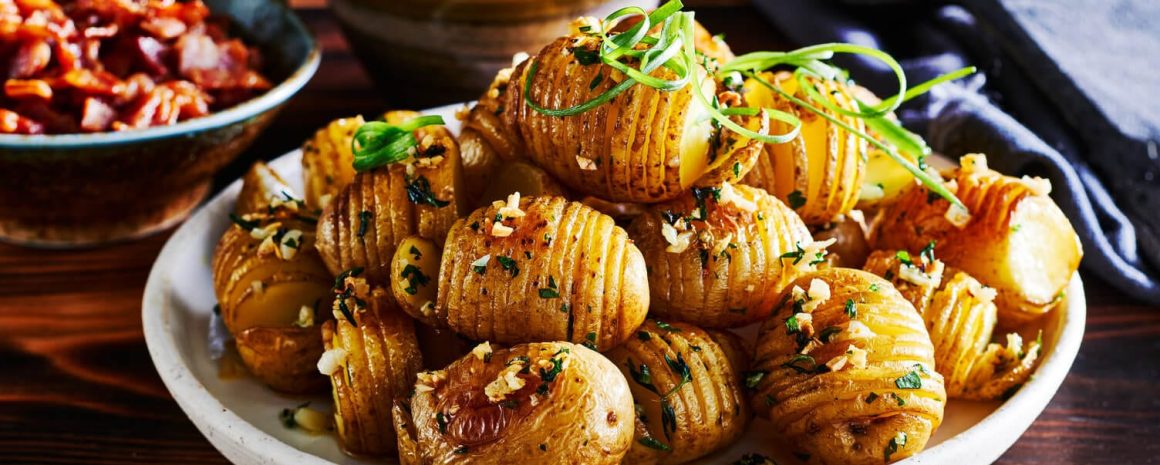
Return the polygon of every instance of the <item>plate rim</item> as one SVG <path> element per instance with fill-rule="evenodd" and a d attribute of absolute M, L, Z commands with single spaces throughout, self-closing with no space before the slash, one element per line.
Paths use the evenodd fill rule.
<path fill-rule="evenodd" d="M 307 465 L 337 465 L 328 460 L 301 450 L 261 430 L 228 408 L 201 383 L 177 344 L 176 337 L 170 330 L 173 315 L 168 293 L 173 287 L 168 275 L 182 244 L 198 238 L 204 219 L 211 207 L 227 201 L 241 190 L 240 177 L 202 205 L 166 242 L 150 270 L 142 300 L 142 326 L 149 355 L 164 385 L 183 412 L 214 447 L 233 463 L 247 458 L 251 463 L 272 464 L 295 463 Z M 1020 439 L 1055 396 L 1074 363 L 1084 334 L 1087 306 L 1082 280 L 1077 270 L 1069 282 L 1064 309 L 1058 317 L 1063 319 L 1053 345 L 1043 358 L 1032 377 L 1018 392 L 978 422 L 959 433 L 902 461 L 896 465 L 919 465 L 936 464 L 970 455 L 981 463 L 989 463 L 998 458 Z M 295 149 L 269 162 L 273 164 L 291 163 L 288 159 L 301 157 L 301 149 Z M 423 111 L 429 113 L 452 111 L 464 104 L 460 103 Z M 981 450 L 970 446 L 984 441 L 990 446 Z"/>

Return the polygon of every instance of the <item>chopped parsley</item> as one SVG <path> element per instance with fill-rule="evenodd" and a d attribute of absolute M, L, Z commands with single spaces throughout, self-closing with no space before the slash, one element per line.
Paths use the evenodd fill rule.
<path fill-rule="evenodd" d="M 932 240 L 920 251 L 919 255 L 927 260 L 927 262 L 932 263 L 935 261 L 935 249 L 936 241 Z"/>
<path fill-rule="evenodd" d="M 548 281 L 548 288 L 540 288 L 538 291 L 540 297 L 546 299 L 550 299 L 559 298 L 560 296 L 557 285 L 553 277 L 549 276 Z"/>
<path fill-rule="evenodd" d="M 902 377 L 896 379 L 895 382 L 896 387 L 900 389 L 920 389 L 922 386 L 922 380 L 918 372 L 919 371 L 911 371 Z"/>
<path fill-rule="evenodd" d="M 447 207 L 451 202 L 440 200 L 435 197 L 431 190 L 429 181 L 423 176 L 418 176 L 407 182 L 405 189 L 410 202 L 417 205 L 428 205 L 438 208 Z"/>
<path fill-rule="evenodd" d="M 668 323 L 660 320 L 655 320 L 656 326 L 661 329 L 670 332 L 681 332 L 681 330 L 672 326 Z"/>
<path fill-rule="evenodd" d="M 344 281 L 349 277 L 356 277 L 362 274 L 364 270 L 362 267 L 356 267 L 349 269 L 342 272 L 336 277 L 333 288 L 336 291 L 344 288 L 345 286 Z"/>
<path fill-rule="evenodd" d="M 836 335 L 842 331 L 842 328 L 835 326 L 829 326 L 821 331 L 818 336 L 820 340 L 824 343 L 828 343 L 833 336 Z"/>
<path fill-rule="evenodd" d="M 360 221 L 357 233 L 357 237 L 363 238 L 367 231 L 368 226 L 374 214 L 371 211 L 363 210 L 358 215 Z"/>
<path fill-rule="evenodd" d="M 515 260 L 509 257 L 497 255 L 496 258 L 499 263 L 503 269 L 510 272 L 513 278 L 519 275 L 520 270 Z"/>
<path fill-rule="evenodd" d="M 473 271 L 481 275 L 483 275 L 492 255 L 488 254 L 481 257 L 475 261 L 471 264 Z"/>
<path fill-rule="evenodd" d="M 864 402 L 868 404 L 871 403 L 875 402 L 879 397 L 878 393 L 872 392 L 870 394 L 865 397 Z"/>
<path fill-rule="evenodd" d="M 598 51 L 593 50 L 589 50 L 585 48 L 574 48 L 573 53 L 579 64 L 586 66 L 597 63 L 600 60 Z"/>
<path fill-rule="evenodd" d="M 781 366 L 792 369 L 798 373 L 806 373 L 817 370 L 818 366 L 814 358 L 808 355 L 802 354 L 796 355 L 788 361 L 782 364 Z M 808 367 L 800 366 L 804 363 L 808 363 Z"/>
<path fill-rule="evenodd" d="M 805 256 L 805 251 L 801 246 L 800 242 L 796 242 L 795 245 L 796 250 L 784 253 L 779 257 L 782 259 L 788 259 L 792 258 L 793 260 L 792 264 L 797 266 Z"/>
<path fill-rule="evenodd" d="M 795 313 L 789 317 L 785 321 L 785 325 L 787 330 L 787 334 L 794 334 L 800 332 L 800 324 Z"/>
<path fill-rule="evenodd" d="M 256 229 L 260 227 L 260 222 L 255 220 L 247 220 L 235 214 L 231 213 L 229 215 L 230 220 L 245 231 L 250 231 Z"/>
<path fill-rule="evenodd" d="M 429 277 L 422 273 L 420 269 L 414 265 L 408 264 L 402 269 L 400 277 L 408 281 L 408 286 L 403 290 L 410 295 L 416 295 L 418 287 L 427 285 L 430 281 Z"/>
<path fill-rule="evenodd" d="M 603 80 L 603 75 L 602 73 L 598 73 L 592 80 L 589 85 L 589 90 L 592 90 L 596 88 Z"/>
<path fill-rule="evenodd" d="M 448 422 L 448 417 L 442 412 L 438 412 L 436 415 L 436 419 L 439 431 L 439 432 L 444 434 L 446 433 L 446 429 Z"/>
<path fill-rule="evenodd" d="M 845 312 L 849 319 L 855 319 L 858 315 L 854 300 L 852 299 L 848 299 L 845 303 Z"/>
<path fill-rule="evenodd" d="M 766 371 L 752 371 L 747 373 L 745 377 L 745 386 L 750 389 L 756 388 L 757 386 L 767 373 Z"/>
<path fill-rule="evenodd" d="M 695 187 L 691 190 L 695 201 L 697 209 L 699 213 L 698 219 L 704 220 L 707 219 L 707 209 L 706 202 L 707 198 L 711 196 L 716 201 L 720 200 L 720 187 Z"/>
<path fill-rule="evenodd" d="M 898 432 L 894 438 L 892 438 L 886 447 L 884 452 L 885 460 L 889 462 L 891 456 L 897 452 L 899 448 L 905 446 L 908 438 L 906 432 Z"/>
<path fill-rule="evenodd" d="M 411 253 L 415 260 L 420 260 L 422 256 L 422 255 L 419 249 L 418 249 L 413 245 L 409 248 L 409 253 Z"/>
<path fill-rule="evenodd" d="M 896 258 L 903 264 L 909 266 L 915 266 L 909 254 L 906 250 L 900 250 L 896 252 Z"/>
<path fill-rule="evenodd" d="M 794 190 L 789 194 L 787 198 L 788 204 L 792 209 L 796 210 L 804 206 L 807 202 L 807 200 L 803 193 L 799 190 Z"/>
<path fill-rule="evenodd" d="M 649 448 L 665 452 L 671 451 L 671 448 L 667 445 L 655 439 L 650 436 L 644 436 L 638 440 L 639 443 Z"/>

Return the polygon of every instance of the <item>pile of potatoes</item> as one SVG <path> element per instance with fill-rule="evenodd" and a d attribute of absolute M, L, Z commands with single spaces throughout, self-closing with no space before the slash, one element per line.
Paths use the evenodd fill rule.
<path fill-rule="evenodd" d="M 951 205 L 908 178 L 868 172 L 873 156 L 864 140 L 752 83 L 733 89 L 707 78 L 703 91 L 725 102 L 782 109 L 804 120 L 799 136 L 787 144 L 769 145 L 717 128 L 687 87 L 670 93 L 639 85 L 594 110 L 571 117 L 548 117 L 525 105 L 525 97 L 568 107 L 616 84 L 607 65 L 581 63 L 576 53 L 591 37 L 573 33 L 499 75 L 477 104 L 461 113 L 462 132 L 432 125 L 413 132 L 418 145 L 407 160 L 358 173 L 352 166 L 351 139 L 362 117 L 337 120 L 316 133 L 303 149 L 304 197 L 262 162 L 251 168 L 213 260 L 215 293 L 243 364 L 259 379 L 280 392 L 313 393 L 331 387 L 334 418 L 293 410 L 286 423 L 314 431 L 335 429 L 343 447 L 353 454 L 400 459 L 403 464 L 496 463 L 675 464 L 688 462 L 725 448 L 753 427 L 811 464 L 894 462 L 919 452 L 942 421 L 947 398 L 999 399 L 1029 378 L 1038 357 L 1038 342 L 1024 343 L 1018 329 L 1055 308 L 1082 255 L 1074 230 L 1050 198 L 1046 181 L 1005 176 L 988 169 L 982 156 L 970 155 L 943 179 L 967 209 Z M 855 89 L 834 81 L 809 80 L 836 105 L 853 108 Z M 724 43 L 704 33 L 697 47 L 722 60 L 732 57 Z M 742 126 L 778 132 L 778 126 L 759 116 L 732 116 Z M 766 75 L 787 93 L 806 96 L 795 79 Z M 751 325 L 761 328 L 755 341 L 744 341 L 730 330 Z M 398 124 L 418 115 L 399 111 L 381 117 Z M 531 60 L 539 60 L 539 72 L 523 92 Z M 866 130 L 859 119 L 837 115 L 856 129 Z M 770 422 L 751 425 L 754 414 Z"/>

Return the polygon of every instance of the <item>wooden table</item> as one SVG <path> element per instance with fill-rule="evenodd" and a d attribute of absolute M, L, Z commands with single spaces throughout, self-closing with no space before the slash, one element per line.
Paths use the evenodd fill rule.
<path fill-rule="evenodd" d="M 169 233 L 131 243 L 83 251 L 30 250 L 0 244 L 0 463 L 82 463 L 205 464 L 226 462 L 194 428 L 167 393 L 152 366 L 143 339 L 139 315 L 143 286 L 154 259 Z M 1050 406 L 999 463 L 1080 464 L 1139 464 L 1160 462 L 1160 309 L 1126 300 L 1092 274 L 1084 274 L 1089 302 L 1088 329 L 1076 364 Z M 247 155 L 219 178 L 222 183 L 238 176 L 242 167 L 257 158 L 272 158 L 298 146 L 303 136 L 336 116 L 380 113 L 388 104 L 376 94 L 354 58 L 349 55 L 335 23 L 326 11 L 312 9 L 301 12 L 320 37 L 326 52 L 321 72 Z M 738 51 L 780 46 L 782 41 L 749 6 L 719 6 L 698 8 L 698 16 L 711 30 L 725 32 Z"/>

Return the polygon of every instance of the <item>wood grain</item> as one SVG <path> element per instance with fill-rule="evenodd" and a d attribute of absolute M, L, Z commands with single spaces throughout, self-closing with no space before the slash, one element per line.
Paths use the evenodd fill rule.
<path fill-rule="evenodd" d="M 168 395 L 150 362 L 140 326 L 140 300 L 148 272 L 168 233 L 132 243 L 79 251 L 31 250 L 0 244 L 0 402 L 0 464 L 217 464 L 226 462 L 195 429 Z M 1045 413 L 998 463 L 1007 464 L 1160 464 L 1160 308 L 1144 306 L 1125 299 L 1093 275 L 1084 274 L 1089 300 L 1088 331 L 1074 368 Z M 219 186 L 237 177 L 251 160 L 272 158 L 296 147 L 306 134 L 333 118 L 354 114 L 375 114 L 390 106 L 374 92 L 356 60 L 348 53 L 338 28 L 325 10 L 307 10 L 302 14 L 326 47 L 323 68 L 306 90 L 285 109 L 275 124 L 241 160 L 219 177 Z M 725 32 L 737 51 L 784 48 L 784 43 L 750 6 L 699 9 L 698 18 L 711 30 Z"/>

